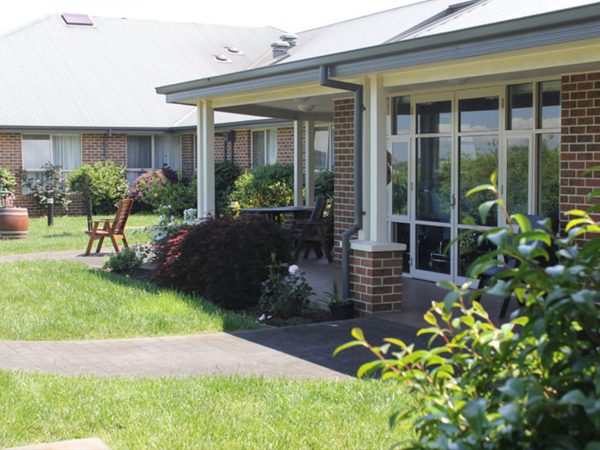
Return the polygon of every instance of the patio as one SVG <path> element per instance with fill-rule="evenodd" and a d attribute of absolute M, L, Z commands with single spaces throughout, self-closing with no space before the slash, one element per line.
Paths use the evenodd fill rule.
<path fill-rule="evenodd" d="M 438 287 L 435 283 L 411 278 L 403 277 L 402 282 L 403 286 L 402 309 L 397 311 L 377 313 L 372 316 L 412 327 L 422 327 L 426 326 L 423 316 L 433 301 L 442 301 L 447 291 Z M 325 258 L 317 259 L 313 257 L 308 259 L 299 259 L 298 264 L 305 273 L 307 280 L 316 294 L 312 299 L 313 305 L 325 309 L 327 308 L 327 294 L 331 292 L 334 280 L 341 287 L 341 267 L 335 263 L 328 263 Z M 483 305 L 490 315 L 494 322 L 501 322 L 498 318 L 502 304 L 502 298 L 486 295 L 483 299 Z M 516 309 L 517 303 L 515 299 L 510 303 L 506 319 L 510 318 L 511 313 Z"/>

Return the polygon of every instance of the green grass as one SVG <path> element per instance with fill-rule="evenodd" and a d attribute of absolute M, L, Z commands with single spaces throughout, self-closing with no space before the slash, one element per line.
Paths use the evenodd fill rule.
<path fill-rule="evenodd" d="M 200 377 L 151 379 L 128 379 L 87 377 L 66 377 L 26 374 L 18 372 L 0 372 L 0 447 L 87 437 L 99 437 L 112 449 L 385 449 L 409 434 L 403 430 L 388 431 L 388 417 L 396 407 L 411 408 L 414 400 L 401 392 L 396 384 L 374 381 L 333 382 L 315 381 L 267 380 L 260 378 L 219 377 L 211 378 Z"/>
<path fill-rule="evenodd" d="M 258 327 L 251 319 L 231 312 L 224 311 L 208 302 L 172 291 L 158 288 L 151 284 L 129 279 L 121 276 L 91 269 L 80 263 L 61 261 L 25 261 L 0 264 L 2 290 L 10 295 L 0 295 L 0 339 L 47 340 L 107 338 L 187 334 L 253 328 Z"/>
<path fill-rule="evenodd" d="M 56 217 L 53 227 L 48 227 L 46 217 L 30 218 L 28 238 L 23 240 L 0 240 L 0 255 L 4 255 L 80 249 L 85 250 L 89 238 L 84 232 L 87 228 L 87 218 L 83 216 L 65 216 L 63 217 Z M 158 224 L 158 216 L 149 214 L 133 214 L 128 220 L 126 232 L 130 244 L 142 243 L 148 241 L 148 233 L 138 232 L 142 227 Z M 105 242 L 103 249 L 112 249 L 110 242 Z M 111 215 L 104 215 L 97 218 L 111 217 Z"/>

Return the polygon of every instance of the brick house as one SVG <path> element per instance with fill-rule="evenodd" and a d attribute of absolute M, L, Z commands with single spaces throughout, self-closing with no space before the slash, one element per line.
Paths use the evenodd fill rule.
<path fill-rule="evenodd" d="M 83 164 L 109 159 L 126 166 L 130 183 L 145 170 L 168 166 L 190 177 L 196 171 L 195 148 L 196 115 L 194 107 L 169 104 L 154 93 L 155 86 L 188 78 L 219 75 L 246 69 L 271 50 L 271 44 L 279 39 L 283 32 L 270 27 L 244 27 L 93 17 L 63 14 L 46 17 L 0 36 L 0 60 L 2 64 L 0 114 L 0 167 L 7 167 L 17 175 L 17 205 L 31 209 L 29 214 L 43 213 L 29 196 L 23 195 L 20 177 L 23 170 L 34 177 L 45 162 L 61 165 L 65 173 Z M 215 116 L 214 144 L 215 159 L 225 159 L 224 136 L 234 137 L 233 158 L 241 168 L 273 163 L 291 163 L 293 152 L 293 125 L 290 120 L 221 112 Z M 68 213 L 83 213 L 83 203 L 74 201 Z M 231 159 L 232 145 L 229 141 L 227 158 Z M 328 130 L 329 123 L 323 123 L 323 130 Z"/>
<path fill-rule="evenodd" d="M 311 165 L 314 156 L 309 136 L 316 122 L 329 114 L 333 119 L 336 211 L 336 249 L 345 275 L 344 294 L 354 300 L 361 314 L 400 309 L 402 276 L 428 280 L 450 279 L 459 282 L 465 281 L 465 269 L 481 249 L 454 243 L 448 255 L 442 250 L 460 232 L 470 232 L 474 238 L 482 228 L 506 223 L 500 211 L 491 215 L 487 222 L 473 225 L 465 219 L 476 211 L 478 200 L 464 197 L 467 190 L 486 181 L 497 170 L 499 187 L 511 211 L 549 217 L 558 231 L 565 210 L 586 207 L 586 194 L 600 185 L 599 172 L 583 173 L 600 162 L 600 3 L 592 1 L 526 2 L 519 0 L 490 0 L 468 1 L 449 6 L 447 1 L 430 0 L 298 34 L 298 40 L 281 46 L 275 58 L 266 55 L 249 70 L 158 87 L 157 92 L 166 96 L 167 102 L 193 106 L 197 109 L 199 181 L 206 195 L 199 199 L 199 214 L 210 214 L 214 209 L 212 164 L 218 155 L 213 151 L 214 122 L 217 112 L 253 114 L 293 121 L 296 203 L 312 201 L 301 197 L 303 186 L 310 192 L 312 171 L 302 169 Z"/>

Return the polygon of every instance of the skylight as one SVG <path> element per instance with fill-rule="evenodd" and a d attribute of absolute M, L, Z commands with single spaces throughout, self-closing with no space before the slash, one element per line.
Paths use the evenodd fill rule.
<path fill-rule="evenodd" d="M 81 25 L 92 26 L 93 22 L 89 16 L 84 14 L 63 13 L 61 16 L 66 24 L 71 25 Z"/>

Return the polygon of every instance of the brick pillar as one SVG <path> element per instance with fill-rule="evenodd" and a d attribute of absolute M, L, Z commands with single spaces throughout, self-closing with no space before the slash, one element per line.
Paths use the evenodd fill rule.
<path fill-rule="evenodd" d="M 184 177 L 192 177 L 196 170 L 195 155 L 195 134 L 186 134 L 181 136 L 182 173 Z"/>
<path fill-rule="evenodd" d="M 402 244 L 358 241 L 352 241 L 352 250 L 350 266 L 350 295 L 355 304 L 355 312 L 360 316 L 367 316 L 374 313 L 400 310 L 402 303 L 402 287 L 403 253 L 406 247 Z"/>
<path fill-rule="evenodd" d="M 567 75 L 563 75 L 561 81 L 561 131 L 560 196 L 561 228 L 563 229 L 566 222 L 565 212 L 572 209 L 588 209 L 593 202 L 589 202 L 586 197 L 591 191 L 600 187 L 600 170 L 585 174 L 586 169 L 600 165 L 600 72 L 592 72 Z"/>

